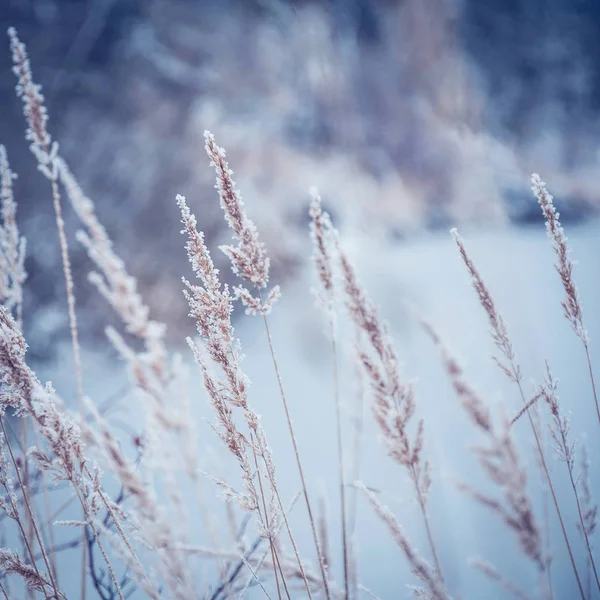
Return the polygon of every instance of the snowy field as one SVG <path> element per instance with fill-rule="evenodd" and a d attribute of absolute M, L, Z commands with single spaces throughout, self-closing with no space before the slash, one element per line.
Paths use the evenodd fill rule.
<path fill-rule="evenodd" d="M 485 558 L 526 589 L 536 585 L 518 550 L 514 537 L 488 512 L 457 489 L 458 481 L 467 481 L 477 489 L 490 489 L 469 449 L 478 439 L 441 369 L 436 350 L 403 302 L 407 301 L 428 317 L 465 367 L 468 377 L 485 399 L 511 417 L 519 410 L 519 398 L 490 359 L 493 350 L 486 317 L 479 305 L 449 232 L 425 233 L 402 242 L 343 236 L 343 241 L 375 303 L 390 324 L 407 378 L 416 381 L 418 416 L 425 418 L 426 454 L 432 465 L 433 486 L 429 497 L 433 530 L 440 547 L 440 557 L 450 588 L 458 597 L 499 599 L 506 597 L 491 582 L 465 565 L 470 557 Z M 553 255 L 541 221 L 537 226 L 487 231 L 462 231 L 468 250 L 488 285 L 507 324 L 530 391 L 543 380 L 545 359 L 560 382 L 559 394 L 565 410 L 573 410 L 573 435 L 579 439 L 596 420 L 582 347 L 562 316 L 560 282 L 552 267 Z M 324 318 L 315 306 L 310 290 L 316 283 L 312 265 L 307 264 L 295 279 L 283 285 L 283 296 L 270 315 L 271 331 L 314 503 L 320 494 L 326 496 L 333 572 L 338 583 L 342 581 L 331 359 Z M 250 399 L 260 414 L 273 450 L 283 497 L 291 499 L 300 489 L 283 410 L 261 320 L 240 314 L 235 327 L 246 355 L 245 368 L 252 381 Z M 381 499 L 392 509 L 416 545 L 427 555 L 420 517 L 404 472 L 385 455 L 370 413 L 368 392 L 365 397 L 364 432 L 361 446 L 359 479 L 380 493 Z M 382 597 L 409 597 L 409 590 L 397 595 L 406 583 L 416 583 L 401 554 L 365 500 L 359 496 L 356 533 L 360 582 Z M 581 295 L 594 360 L 600 353 L 599 280 L 600 224 L 596 221 L 567 227 L 576 266 L 575 276 Z M 213 418 L 199 376 L 191 385 L 199 446 L 204 448 L 205 469 L 214 475 L 237 478 L 235 466 L 219 458 L 224 452 L 208 424 Z M 126 377 L 107 350 L 88 348 L 84 357 L 86 392 L 100 404 L 121 389 Z M 347 458 L 351 458 L 359 394 L 346 318 L 340 320 L 340 337 L 343 341 L 341 378 Z M 574 589 L 554 515 L 549 511 L 556 598 L 567 598 L 559 591 Z M 541 519 L 546 511 L 532 450 L 531 434 L 524 421 L 515 425 L 520 448 L 532 477 L 529 488 Z M 307 560 L 314 556 L 303 503 L 299 501 L 292 514 L 292 525 Z M 59 391 L 73 386 L 69 347 L 65 347 L 57 380 L 55 365 L 46 365 L 38 371 L 41 378 L 52 375 Z M 118 402 L 119 410 L 111 414 L 132 432 L 141 432 L 143 425 L 126 397 Z M 565 469 L 553 460 L 553 475 L 560 493 L 570 505 Z M 214 485 L 207 480 L 206 489 L 217 519 L 224 524 L 224 513 Z M 589 438 L 593 483 L 598 484 L 597 457 L 600 446 L 595 435 Z M 583 545 L 574 538 L 578 561 L 584 563 Z M 203 534 L 197 516 L 190 515 L 200 540 Z M 214 576 L 209 559 L 203 576 Z M 574 524 L 575 513 L 567 516 Z"/>

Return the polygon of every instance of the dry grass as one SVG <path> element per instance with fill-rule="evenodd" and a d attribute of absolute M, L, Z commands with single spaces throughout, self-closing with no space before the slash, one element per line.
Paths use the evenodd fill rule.
<path fill-rule="evenodd" d="M 139 597 L 179 599 L 245 597 L 250 587 L 269 597 L 358 598 L 360 590 L 375 597 L 363 583 L 356 553 L 355 512 L 348 490 L 349 472 L 358 473 L 358 457 L 344 446 L 345 421 L 341 405 L 338 321 L 354 333 L 357 360 L 354 366 L 368 385 L 366 397 L 386 452 L 408 478 L 420 515 L 418 523 L 428 544 L 421 550 L 409 539 L 399 518 L 383 503 L 381 494 L 360 482 L 354 483 L 401 551 L 416 580 L 405 582 L 414 598 L 445 600 L 458 597 L 429 514 L 429 497 L 436 492 L 428 457 L 427 429 L 413 385 L 406 378 L 389 327 L 366 292 L 316 189 L 312 194 L 310 230 L 320 291 L 316 294 L 326 318 L 331 341 L 331 363 L 336 421 L 330 425 L 339 455 L 335 459 L 340 494 L 331 511 L 339 514 L 343 581 L 335 581 L 336 549 L 324 509 L 318 519 L 313 509 L 314 499 L 267 319 L 280 293 L 278 286 L 269 287 L 270 264 L 267 250 L 245 208 L 223 151 L 209 132 L 205 132 L 206 152 L 216 175 L 216 190 L 234 241 L 221 247 L 242 283 L 230 289 L 222 280 L 185 198 L 177 196 L 189 260 L 197 282 L 184 281 L 184 293 L 199 337 L 187 339 L 212 406 L 212 425 L 223 455 L 235 459 L 239 473 L 235 481 L 204 471 L 199 460 L 187 363 L 165 345 L 165 326 L 151 319 L 149 309 L 95 213 L 48 132 L 43 96 L 33 80 L 24 46 L 13 29 L 10 34 L 18 86 L 28 126 L 26 135 L 41 172 L 49 179 L 60 238 L 75 365 L 74 379 L 79 403 L 74 413 L 51 384 L 43 385 L 28 364 L 22 325 L 25 244 L 18 230 L 7 151 L 0 146 L 2 225 L 0 229 L 0 407 L 2 430 L 0 440 L 1 529 L 11 548 L 0 548 L 0 590 L 6 598 L 41 595 L 48 599 L 66 597 L 60 586 L 70 575 L 56 567 L 59 554 L 70 550 L 81 573 L 80 598 L 92 589 L 102 599 Z M 506 574 L 483 560 L 471 561 L 474 568 L 499 585 L 503 594 L 521 599 L 554 597 L 546 530 L 536 509 L 526 458 L 515 442 L 514 424 L 526 414 L 539 461 L 561 525 L 562 540 L 568 551 L 569 565 L 558 565 L 556 570 L 572 569 L 574 586 L 567 594 L 587 600 L 600 594 L 593 540 L 597 515 L 587 456 L 582 450 L 581 475 L 576 472 L 575 448 L 550 370 L 531 401 L 525 397 L 522 372 L 508 329 L 461 236 L 452 232 L 488 321 L 498 354 L 495 361 L 516 388 L 524 409 L 514 418 L 496 411 L 480 396 L 433 326 L 423 319 L 423 326 L 440 351 L 441 361 L 461 405 L 483 443 L 472 450 L 490 485 L 486 490 L 474 489 L 466 473 L 465 497 L 489 509 L 515 538 L 515 547 L 537 580 L 537 588 L 524 590 Z M 121 330 L 107 328 L 107 338 L 129 367 L 131 385 L 142 401 L 145 435 L 136 442 L 137 455 L 128 455 L 111 420 L 93 400 L 84 396 L 73 283 L 62 211 L 62 192 L 85 228 L 78 235 L 98 271 L 89 278 L 121 319 Z M 278 473 L 289 465 L 277 465 L 259 415 L 250 403 L 241 347 L 231 319 L 238 300 L 249 314 L 261 317 L 283 406 L 306 513 L 301 523 L 311 531 L 314 548 L 300 548 L 278 480 Z M 539 201 L 557 259 L 556 267 L 565 291 L 564 316 L 583 344 L 596 409 L 598 404 L 588 340 L 567 241 L 544 183 L 533 175 L 533 190 Z M 566 464 L 572 495 L 558 495 L 550 455 L 532 410 L 548 408 L 556 458 Z M 204 488 L 207 481 L 215 483 L 225 499 L 229 532 L 209 510 Z M 64 489 L 72 499 L 51 515 L 48 501 L 40 512 L 36 496 Z M 51 533 L 54 524 L 80 530 L 67 547 L 57 546 Z M 23 432 L 34 432 L 32 447 L 8 430 L 15 417 Z M 208 540 L 193 538 L 194 513 L 199 512 Z M 213 581 L 199 575 L 198 559 L 214 564 Z M 577 524 L 565 519 L 567 501 L 577 508 Z M 478 590 L 470 590 L 459 597 L 479 598 Z M 577 562 L 584 547 L 586 564 Z"/>

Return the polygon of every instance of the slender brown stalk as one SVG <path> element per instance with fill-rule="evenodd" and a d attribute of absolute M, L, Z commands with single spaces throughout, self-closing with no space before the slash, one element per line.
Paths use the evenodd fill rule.
<path fill-rule="evenodd" d="M 301 576 L 303 580 L 308 596 L 309 600 L 312 600 L 312 594 L 306 573 L 299 552 L 295 539 L 292 533 L 291 527 L 288 519 L 286 510 L 284 506 L 275 480 L 271 471 L 267 468 L 267 475 L 270 479 L 270 483 L 278 503 L 281 513 L 290 541 L 292 545 Z"/>
<path fill-rule="evenodd" d="M 82 423 L 84 418 L 83 411 L 83 383 L 79 337 L 75 304 L 74 286 L 71 266 L 62 210 L 57 174 L 53 168 L 51 183 L 54 208 L 59 237 L 64 278 L 66 286 L 68 313 L 75 369 L 75 373 L 79 415 Z M 80 594 L 81 600 L 85 600 L 86 594 L 87 542 L 85 532 L 85 526 L 82 531 L 81 555 L 81 579 Z"/>
<path fill-rule="evenodd" d="M 252 576 L 268 599 L 270 600 L 270 596 L 267 591 L 257 574 L 248 561 L 243 555 L 241 559 L 244 564 L 248 569 Z M 281 568 L 280 564 L 278 568 Z"/>
<path fill-rule="evenodd" d="M 312 599 L 312 594 L 310 588 L 293 534 L 282 502 L 279 494 L 275 479 L 268 464 L 266 470 L 272 490 L 278 501 L 279 507 L 291 542 L 293 547 L 300 571 L 309 599 Z M 286 594 L 290 598 L 285 576 L 281 567 L 277 550 L 271 533 L 269 539 L 273 561 L 273 567 L 278 566 Z M 264 492 L 256 453 L 253 448 L 254 458 L 257 470 L 261 495 L 265 513 L 265 523 L 269 532 L 271 531 L 269 524 Z M 275 572 L 276 582 L 277 580 L 277 573 Z M 251 432 L 251 440 L 253 435 Z"/>
<path fill-rule="evenodd" d="M 277 567 L 281 576 L 284 587 L 288 600 L 291 600 L 290 594 L 282 567 L 279 556 L 279 554 L 276 547 L 274 547 L 274 552 L 273 552 L 277 565 Z"/>
<path fill-rule="evenodd" d="M 284 522 L 287 522 L 286 513 L 291 511 L 300 495 L 298 492 L 286 510 L 282 509 L 282 513 L 285 517 Z M 239 592 L 237 596 L 241 599 L 244 598 L 247 591 L 250 586 L 252 579 L 250 579 Z M 255 571 L 258 571 L 266 559 L 268 553 L 268 549 L 256 563 Z M 218 588 L 209 600 L 215 600 L 218 598 L 225 587 L 225 583 Z M 260 537 L 254 543 L 250 551 L 246 555 L 246 560 L 250 557 L 251 553 L 257 548 L 260 542 Z M 237 565 L 230 577 L 228 583 L 231 583 L 235 577 L 243 561 Z M 283 524 L 281 522 L 276 525 L 276 533 L 279 534 Z M 302 570 L 301 575 L 305 583 L 308 581 Z M 310 597 L 312 598 L 309 587 L 307 589 Z"/>
<path fill-rule="evenodd" d="M 62 212 L 61 197 L 56 176 L 52 181 L 52 191 L 54 208 L 56 215 L 56 223 L 59 235 L 62 261 L 67 294 L 68 313 L 75 366 L 75 372 L 78 402 L 78 410 L 83 420 L 83 383 L 81 363 L 81 355 L 77 319 L 75 308 L 74 284 L 67 240 Z"/>
<path fill-rule="evenodd" d="M 548 600 L 554 600 L 554 594 L 552 578 L 552 544 L 550 526 L 550 507 L 547 482 L 544 473 L 540 469 L 540 483 L 542 487 L 543 501 L 543 514 L 545 538 L 545 555 L 547 584 Z M 547 449 L 546 439 L 544 435 L 544 424 L 542 420 L 541 412 L 538 405 L 534 403 L 533 413 L 535 417 L 535 422 L 540 432 L 540 439 L 543 447 Z M 533 397 L 536 398 L 537 394 Z M 514 421 L 510 424 L 513 425 Z"/>
<path fill-rule="evenodd" d="M 54 169 L 51 181 L 53 201 L 60 244 L 63 269 L 66 287 L 68 312 L 74 361 L 79 414 L 81 422 L 83 422 L 83 384 L 80 347 L 75 303 L 74 286 L 67 240 L 66 236 L 57 176 Z M 84 526 L 82 533 L 81 585 L 80 590 L 81 600 L 86 600 L 86 575 L 87 553 L 87 543 Z"/>
<path fill-rule="evenodd" d="M 267 316 L 263 314 L 263 320 L 265 327 L 269 349 L 275 371 L 287 421 L 289 431 L 293 446 L 295 458 L 299 473 L 314 542 L 315 544 L 319 566 L 323 582 L 325 594 L 328 600 L 332 600 L 326 571 L 317 532 L 316 525 L 310 501 L 302 464 L 295 434 L 279 368 L 275 354 L 270 332 Z"/>

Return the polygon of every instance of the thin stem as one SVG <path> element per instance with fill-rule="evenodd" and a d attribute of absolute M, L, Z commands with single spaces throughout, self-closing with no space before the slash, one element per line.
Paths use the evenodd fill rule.
<path fill-rule="evenodd" d="M 254 434 L 250 430 L 251 441 L 253 453 L 257 474 L 261 496 L 261 500 L 263 504 L 265 526 L 269 536 L 269 541 L 273 562 L 273 569 L 277 590 L 279 600 L 281 600 L 281 592 L 277 570 L 277 565 L 275 559 L 275 551 L 270 529 L 267 509 L 263 486 L 254 443 Z M 257 511 L 260 517 L 261 514 L 259 505 L 257 507 Z"/>
<path fill-rule="evenodd" d="M 336 417 L 336 425 L 340 490 L 341 520 L 343 553 L 345 598 L 349 600 L 349 569 L 347 537 L 346 514 L 345 484 L 341 419 L 340 395 L 339 386 L 339 371 L 336 334 L 331 305 L 329 308 L 329 320 L 332 349 L 335 405 Z"/>
<path fill-rule="evenodd" d="M 243 559 L 249 561 L 252 555 L 258 548 L 264 538 L 258 537 L 242 557 L 242 560 L 239 561 L 230 574 L 227 582 L 222 582 L 209 599 L 210 600 L 217 600 L 222 594 L 226 594 L 226 590 L 227 586 L 232 584 L 245 564 Z M 256 564 L 255 569 L 258 572 L 267 555 L 268 549 Z M 246 591 L 252 580 L 249 580 L 243 589 L 237 594 L 240 599 L 244 597 Z M 299 495 L 298 493 L 287 510 L 291 511 L 292 510 Z M 243 525 L 238 535 L 234 536 L 237 541 L 243 534 L 245 525 Z M 283 525 L 280 522 L 277 527 L 277 533 L 278 535 Z"/>
<path fill-rule="evenodd" d="M 595 404 L 599 423 L 600 425 L 600 409 L 593 371 L 592 367 L 591 360 L 588 343 L 584 340 L 584 345 L 586 356 L 589 373 L 592 387 Z"/>
<path fill-rule="evenodd" d="M 98 493 L 120 536 L 126 546 L 139 566 L 141 572 L 148 583 L 151 583 L 141 562 L 122 527 L 120 522 L 108 499 L 100 487 L 97 488 Z M 85 466 L 85 471 L 89 478 L 93 479 L 92 474 L 87 466 Z M 82 501 L 82 506 L 85 514 L 85 509 Z"/>
<path fill-rule="evenodd" d="M 317 532 L 312 510 L 309 498 L 303 469 L 301 461 L 287 401 L 284 390 L 281 376 L 275 355 L 268 323 L 266 315 L 262 315 L 265 327 L 269 348 L 273 363 L 282 399 L 297 464 L 301 480 L 302 487 L 313 537 L 317 552 L 317 556 L 323 582 L 326 599 L 331 600 L 331 595 L 328 582 Z"/>
<path fill-rule="evenodd" d="M 81 357 L 77 319 L 75 309 L 75 301 L 74 288 L 71 265 L 70 261 L 64 221 L 62 213 L 61 200 L 57 179 L 53 178 L 51 181 L 52 187 L 52 194 L 61 251 L 61 256 L 66 287 L 69 322 L 73 350 L 78 401 L 78 408 L 81 418 L 83 414 L 83 384 L 81 364 Z"/>
<path fill-rule="evenodd" d="M 240 560 L 234 568 L 226 581 L 221 582 L 221 583 L 213 593 L 208 600 L 217 600 L 222 594 L 226 592 L 227 587 L 233 584 L 245 564 L 243 560 Z M 245 557 L 247 561 L 260 544 L 263 538 L 258 537 L 246 553 L 244 559 Z"/>
<path fill-rule="evenodd" d="M 79 415 L 83 424 L 83 384 L 80 347 L 77 320 L 75 309 L 75 300 L 73 279 L 63 216 L 62 211 L 60 193 L 56 174 L 51 179 L 53 202 L 60 245 L 62 262 L 66 288 L 68 313 L 74 360 Z M 81 600 L 86 600 L 86 558 L 87 546 L 85 536 L 85 530 L 82 534 L 81 586 L 80 590 Z"/>
<path fill-rule="evenodd" d="M 575 575 L 578 587 L 582 600 L 585 600 L 585 595 L 576 565 L 564 523 L 562 515 L 548 468 L 542 448 L 538 433 L 529 409 L 527 409 L 527 415 L 533 432 L 540 458 L 543 470 L 546 477 L 553 501 L 556 510 L 563 535 L 568 552 L 571 564 Z M 523 391 L 520 378 L 513 362 L 512 364 L 514 380 L 517 384 L 524 406 L 528 404 Z"/>
<path fill-rule="evenodd" d="M 418 482 L 418 476 L 414 464 L 411 469 L 412 473 L 412 479 L 415 486 L 418 501 L 422 514 L 423 518 L 429 545 L 434 561 L 435 568 L 442 583 L 444 583 L 444 581 L 436 547 L 433 538 L 430 526 L 429 519 L 426 507 L 426 502 Z"/>
<path fill-rule="evenodd" d="M 105 550 L 100 540 L 99 535 L 92 522 L 90 520 L 89 525 L 93 532 L 99 549 L 103 557 L 108 569 L 116 591 L 120 599 L 120 600 L 124 600 L 124 598 L 117 578 L 112 565 L 109 560 Z M 84 536 L 85 534 L 85 527 L 84 529 Z"/>
<path fill-rule="evenodd" d="M 242 600 L 246 595 L 247 591 L 253 579 L 249 579 L 244 586 L 238 593 L 237 598 L 238 600 Z M 266 559 L 268 552 L 264 552 L 262 556 L 256 563 L 254 568 L 256 572 L 260 572 L 259 571 Z M 244 559 L 249 560 L 245 557 L 242 557 L 240 564 L 244 564 Z"/>
<path fill-rule="evenodd" d="M 23 478 L 26 486 L 28 486 L 30 477 L 29 470 L 29 462 L 27 459 L 26 452 L 29 445 L 28 440 L 27 424 L 24 418 L 20 420 L 22 440 L 22 444 L 20 448 L 21 453 L 24 459 L 23 462 Z M 29 544 L 33 545 L 33 539 L 34 535 L 33 530 L 33 526 L 29 517 L 28 513 L 25 514 L 26 527 L 26 531 Z M 18 434 L 14 434 L 18 445 L 19 441 Z"/>
<path fill-rule="evenodd" d="M 587 530 L 584 521 L 580 503 L 579 496 L 573 475 L 572 466 L 567 462 L 570 481 L 575 497 L 581 529 L 583 533 L 585 540 L 590 562 L 593 570 L 598 589 L 600 592 L 600 582 L 592 552 Z"/>
<path fill-rule="evenodd" d="M 241 559 L 252 575 L 252 576 L 256 581 L 268 599 L 271 600 L 270 596 L 262 583 L 259 578 L 257 574 L 252 567 L 248 561 L 242 556 Z"/>
<path fill-rule="evenodd" d="M 117 529 L 123 542 L 139 566 L 140 572 L 148 584 L 152 585 L 140 560 L 121 524 L 107 497 L 98 485 L 97 491 L 100 498 Z M 92 474 L 87 466 L 81 469 L 86 473 L 89 478 L 93 480 Z M 77 494 L 85 516 L 85 507 L 78 491 Z M 85 527 L 84 530 L 84 539 L 83 543 L 86 547 L 86 553 L 87 551 L 87 537 L 85 534 Z M 82 578 L 84 584 L 86 579 Z"/>
<path fill-rule="evenodd" d="M 0 425 L 11 457 L 23 496 L 25 505 L 30 518 L 32 526 L 40 548 L 44 562 L 48 571 L 48 575 L 56 596 L 60 598 L 60 596 L 52 571 L 48 558 L 46 554 L 30 503 L 27 492 L 11 447 L 4 424 L 3 418 L 0 418 Z"/>
<path fill-rule="evenodd" d="M 359 589 L 367 594 L 367 595 L 375 600 L 382 600 L 382 599 L 368 588 L 360 584 L 358 584 L 358 589 Z"/>
<path fill-rule="evenodd" d="M 84 501 L 78 488 L 74 486 L 74 490 L 80 502 L 84 515 L 85 520 L 90 527 L 95 537 L 99 549 L 104 559 L 114 584 L 120 600 L 124 600 L 117 578 L 111 563 L 106 553 L 102 544 L 101 544 L 99 535 L 93 523 L 91 518 L 88 518 L 87 512 Z M 83 527 L 84 544 L 87 546 L 87 539 L 85 527 Z M 85 576 L 83 579 L 83 586 L 85 583 Z M 85 564 L 84 566 L 84 576 L 85 574 Z"/>
<path fill-rule="evenodd" d="M 551 551 L 550 526 L 550 509 L 548 499 L 547 489 L 545 485 L 543 485 L 543 503 L 544 519 L 546 535 L 546 571 L 548 583 L 548 590 L 549 600 L 554 600 L 554 596 L 552 580 L 552 567 L 551 569 L 552 562 L 550 556 Z"/>
<path fill-rule="evenodd" d="M 275 559 L 277 563 L 277 566 L 281 575 L 282 581 L 288 600 L 291 600 L 291 598 L 287 585 L 282 567 L 279 557 L 279 554 L 273 542 L 273 554 Z"/>
<path fill-rule="evenodd" d="M 252 452 L 257 473 L 260 493 L 265 515 L 264 520 L 266 529 L 269 533 L 269 543 L 272 556 L 273 571 L 275 578 L 279 600 L 281 600 L 281 592 L 277 572 L 277 565 L 280 571 L 284 588 L 289 599 L 291 600 L 281 565 L 276 560 L 277 554 L 271 534 L 264 490 L 262 482 L 261 472 L 258 464 L 257 447 L 255 440 L 255 433 L 257 440 L 259 433 L 248 418 L 248 413 L 245 414 L 250 433 L 250 445 Z M 270 482 L 272 490 L 278 497 L 277 486 L 268 464 L 268 462 L 264 454 L 264 447 L 261 447 L 261 456 L 266 467 L 266 472 Z M 296 552 L 299 567 L 304 577 L 305 584 L 310 598 L 310 591 L 308 587 L 308 582 L 304 573 L 298 552 Z M 281 501 L 279 501 L 290 538 L 295 547 L 290 527 L 285 515 Z M 260 519 L 262 520 L 260 505 L 257 505 L 257 511 Z"/>
<path fill-rule="evenodd" d="M 286 512 L 277 487 L 271 473 L 267 468 L 267 473 L 270 479 L 270 482 L 278 502 L 290 541 L 292 545 L 305 586 L 309 599 L 312 600 L 312 594 L 304 568 L 300 556 L 298 548 L 296 544 Z"/>

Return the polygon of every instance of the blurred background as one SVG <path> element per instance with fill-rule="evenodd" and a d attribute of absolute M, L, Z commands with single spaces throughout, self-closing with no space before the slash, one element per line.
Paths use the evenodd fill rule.
<path fill-rule="evenodd" d="M 291 275 L 305 241 L 307 188 L 316 184 L 340 227 L 396 239 L 462 222 L 496 225 L 507 222 L 524 224 L 539 216 L 528 190 L 528 176 L 534 169 L 550 180 L 565 218 L 580 219 L 596 210 L 600 202 L 596 182 L 600 64 L 600 10 L 592 0 L 526 0 L 477 2 L 466 0 L 200 0 L 0 0 L 0 25 L 16 27 L 29 50 L 36 79 L 43 84 L 51 119 L 50 129 L 132 270 L 138 276 L 160 320 L 172 320 L 173 340 L 182 338 L 171 307 L 185 308 L 170 261 L 182 256 L 177 214 L 172 200 L 179 191 L 201 206 L 201 225 L 214 240 L 223 226 L 203 148 L 202 131 L 209 128 L 228 152 L 240 186 L 268 245 L 278 274 Z M 55 235 L 27 235 L 47 225 L 52 212 L 44 180 L 35 172 L 23 138 L 23 124 L 10 73 L 7 43 L 0 52 L 0 138 L 19 177 L 16 188 L 23 230 L 29 239 L 29 302 L 50 309 L 42 331 L 59 334 L 65 324 L 50 308 L 63 286 L 53 275 L 58 259 Z M 84 288 L 79 292 L 80 310 L 91 310 Z M 50 351 L 42 332 L 36 352 Z M 74 249 L 77 266 L 83 260 L 81 250 Z"/>
<path fill-rule="evenodd" d="M 375 300 L 396 332 L 408 375 L 419 379 L 434 471 L 434 525 L 443 535 L 442 560 L 453 570 L 449 582 L 467 598 L 506 597 L 463 566 L 468 555 L 481 553 L 526 583 L 513 540 L 456 491 L 456 480 L 477 469 L 468 453 L 469 429 L 437 365 L 435 354 L 401 307 L 402 297 L 417 303 L 452 341 L 491 401 L 517 402 L 488 359 L 491 350 L 484 316 L 480 313 L 447 232 L 454 224 L 462 229 L 506 316 L 528 376 L 540 382 L 545 357 L 558 364 L 568 408 L 587 407 L 574 418 L 578 436 L 586 428 L 589 393 L 581 352 L 561 315 L 561 292 L 538 206 L 529 189 L 529 173 L 538 171 L 549 184 L 582 266 L 577 275 L 592 341 L 600 337 L 600 319 L 592 313 L 600 302 L 599 243 L 600 35 L 600 6 L 591 0 L 0 0 L 0 30 L 14 25 L 27 45 L 35 78 L 43 85 L 50 117 L 49 128 L 151 306 L 154 318 L 168 323 L 170 344 L 180 349 L 193 329 L 181 291 L 180 275 L 189 275 L 174 194 L 185 194 L 212 249 L 228 237 L 204 149 L 203 130 L 210 129 L 227 152 L 237 183 L 272 258 L 274 281 L 281 284 L 285 296 L 273 315 L 275 336 L 310 472 L 335 499 L 333 406 L 329 400 L 326 341 L 308 289 L 315 284 L 308 259 L 308 188 L 317 186 Z M 20 227 L 28 242 L 25 330 L 32 359 L 42 374 L 49 373 L 73 393 L 60 256 L 48 183 L 38 172 L 27 147 L 7 41 L 0 49 L 0 139 L 18 176 L 15 187 Z M 88 394 L 116 394 L 124 379 L 113 378 L 115 354 L 103 339 L 104 326 L 115 320 L 105 302 L 84 279 L 91 265 L 75 238 L 77 218 L 66 209 L 87 368 Z M 238 320 L 257 405 L 282 465 L 292 458 L 279 411 L 272 410 L 274 383 L 259 323 Z M 362 538 L 366 583 L 385 597 L 392 597 L 411 576 L 378 523 L 364 505 L 358 529 L 382 533 Z M 400 481 L 388 498 L 399 514 L 407 508 L 400 498 L 404 479 L 382 452 L 373 426 L 366 426 L 364 467 L 374 487 Z M 556 550 L 557 584 L 573 589 Z M 348 379 L 348 418 L 355 414 L 355 380 Z M 310 399 L 319 397 L 324 416 L 316 424 Z M 225 277 L 231 277 L 222 256 L 213 254 Z"/>

